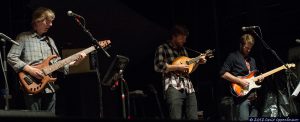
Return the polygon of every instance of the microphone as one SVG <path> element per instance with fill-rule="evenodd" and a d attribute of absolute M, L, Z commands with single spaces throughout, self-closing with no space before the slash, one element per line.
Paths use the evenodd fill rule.
<path fill-rule="evenodd" d="M 298 43 L 300 43 L 300 39 L 298 39 L 294 40 Z"/>
<path fill-rule="evenodd" d="M 67 13 L 68 16 L 71 16 L 79 18 L 83 18 L 83 17 L 77 14 L 72 12 L 72 11 L 69 10 Z"/>
<path fill-rule="evenodd" d="M 19 46 L 19 43 L 13 40 L 4 34 L 2 33 L 0 33 L 0 37 L 4 38 L 0 40 L 4 40 L 3 39 L 5 40 L 3 41 L 8 40 L 13 43 Z"/>
<path fill-rule="evenodd" d="M 258 26 L 250 26 L 246 27 L 242 27 L 242 29 L 243 31 L 252 30 L 260 27 Z"/>

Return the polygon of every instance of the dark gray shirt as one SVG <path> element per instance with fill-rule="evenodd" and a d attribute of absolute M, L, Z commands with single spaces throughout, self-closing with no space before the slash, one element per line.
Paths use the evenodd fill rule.
<path fill-rule="evenodd" d="M 229 54 L 220 70 L 219 74 L 222 75 L 226 72 L 228 72 L 235 76 L 244 76 L 248 75 L 250 71 L 253 71 L 257 70 L 256 63 L 254 59 L 255 58 L 249 57 L 244 58 L 240 51 L 236 51 Z M 237 102 L 240 102 L 246 99 L 256 93 L 254 89 L 252 92 L 247 95 L 243 97 L 234 97 Z M 227 90 L 224 92 L 228 92 L 232 90 L 229 83 L 231 82 L 227 81 L 224 81 L 228 87 L 224 88 Z M 250 70 L 247 67 L 245 60 L 247 60 L 248 63 L 249 61 L 250 66 Z M 228 94 L 230 93 L 225 93 Z"/>

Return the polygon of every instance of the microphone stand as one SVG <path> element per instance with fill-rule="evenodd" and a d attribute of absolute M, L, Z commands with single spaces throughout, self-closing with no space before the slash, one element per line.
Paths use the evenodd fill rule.
<path fill-rule="evenodd" d="M 123 75 L 123 71 L 122 69 L 118 71 L 120 72 L 117 74 L 119 74 L 118 78 L 119 77 L 117 82 L 120 81 L 120 89 L 121 95 L 122 107 L 122 111 L 123 119 L 129 119 L 129 120 L 131 119 L 130 110 L 130 104 L 129 89 L 125 79 L 124 79 Z M 127 111 L 126 108 L 126 96 L 127 94 Z M 126 95 L 125 94 L 124 92 L 126 92 Z"/>
<path fill-rule="evenodd" d="M 99 97 L 100 103 L 99 107 L 100 111 L 99 116 L 101 118 L 103 118 L 103 108 L 102 93 L 102 89 L 100 77 L 100 72 L 98 66 L 99 68 L 99 61 L 97 48 L 98 50 L 99 48 L 105 53 L 108 58 L 110 58 L 111 57 L 106 50 L 104 50 L 101 46 L 89 31 L 89 30 L 85 28 L 85 21 L 83 17 L 82 18 L 84 22 L 84 25 L 82 25 L 80 21 L 77 17 L 74 17 L 75 20 L 80 26 L 83 30 L 85 32 L 86 32 L 91 39 L 91 40 L 94 45 L 96 49 L 96 54 L 94 58 L 96 59 L 96 60 L 95 64 L 96 63 L 95 67 L 96 65 L 96 70 L 98 82 L 99 90 Z"/>
<path fill-rule="evenodd" d="M 253 28 L 252 31 L 261 41 L 264 47 L 272 53 L 280 63 L 286 67 L 286 73 L 292 74 L 292 76 L 294 76 L 297 80 L 297 75 L 290 69 L 291 68 L 287 66 L 285 62 L 284 64 L 284 62 L 277 54 L 274 50 L 270 48 L 270 46 L 266 43 L 262 37 L 262 33 L 261 35 L 258 35 L 258 34 Z M 290 87 L 289 88 L 290 84 L 292 86 L 290 75 L 286 75 L 288 76 L 287 81 L 287 86 L 289 98 L 291 98 L 291 94 Z M 261 30 L 259 26 L 258 28 L 260 31 L 261 34 Z M 290 107 L 292 107 L 291 105 Z"/>
<path fill-rule="evenodd" d="M 0 58 L 1 66 L 2 69 L 5 82 L 5 88 L 3 92 L 4 92 L 5 106 L 5 108 L 3 109 L 8 110 L 9 110 L 9 99 L 11 99 L 11 95 L 9 93 L 9 88 L 7 78 L 7 68 L 6 55 L 6 51 L 5 53 L 6 48 L 5 43 L 6 45 L 5 41 L 6 40 L 2 39 L 0 40 L 4 40 L 3 42 L 4 42 L 2 46 L 3 56 L 3 61 L 2 58 L 2 54 L 0 54 Z"/>
<path fill-rule="evenodd" d="M 85 26 L 81 24 L 80 20 L 76 17 L 75 18 L 76 21 L 84 31 L 85 32 L 86 32 L 91 39 L 92 43 L 95 45 L 96 49 L 99 48 L 105 53 L 108 58 L 110 58 L 111 57 L 106 50 L 104 50 L 101 46 L 89 31 L 89 30 L 85 28 Z M 83 17 L 82 19 L 84 20 Z"/>

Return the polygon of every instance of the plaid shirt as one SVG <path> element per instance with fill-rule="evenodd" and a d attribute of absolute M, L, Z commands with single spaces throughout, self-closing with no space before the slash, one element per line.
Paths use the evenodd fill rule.
<path fill-rule="evenodd" d="M 20 45 L 18 46 L 13 44 L 7 56 L 7 60 L 10 65 L 17 73 L 23 71 L 24 66 L 28 64 L 30 65 L 37 64 L 41 63 L 43 60 L 52 55 L 57 53 L 58 52 L 57 47 L 56 47 L 52 38 L 44 36 L 40 36 L 36 33 L 32 31 L 28 31 L 30 32 L 24 32 L 18 35 L 16 39 L 16 40 Z M 55 92 L 55 91 L 52 86 L 53 85 L 47 85 L 50 87 L 46 87 L 45 91 L 46 93 Z M 68 72 L 69 66 L 67 65 L 60 71 L 64 71 L 65 75 Z M 59 58 L 54 59 L 49 63 L 54 63 L 60 60 L 60 56 Z M 46 40 L 49 40 L 50 44 L 53 48 L 54 49 L 51 49 Z"/>
<path fill-rule="evenodd" d="M 172 48 L 171 43 L 165 43 L 157 47 L 157 49 L 155 55 L 154 64 L 154 68 L 156 72 L 158 72 L 162 73 L 163 77 L 164 84 L 164 88 L 165 92 L 167 90 L 169 86 L 171 86 L 178 90 L 186 90 L 187 93 L 191 93 L 195 92 L 191 80 L 190 80 L 188 75 L 186 76 L 179 75 L 173 72 L 166 72 L 166 65 L 168 64 L 172 64 L 172 62 L 176 57 L 183 56 L 187 56 L 188 58 L 188 54 L 185 48 L 177 49 Z"/>

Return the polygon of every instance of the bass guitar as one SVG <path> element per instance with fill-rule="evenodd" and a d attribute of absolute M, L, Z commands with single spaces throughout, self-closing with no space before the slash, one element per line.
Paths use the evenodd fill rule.
<path fill-rule="evenodd" d="M 28 93 L 32 94 L 36 94 L 44 90 L 44 89 L 48 82 L 52 82 L 56 81 L 56 78 L 52 77 L 51 74 L 51 73 L 68 64 L 74 61 L 79 58 L 81 52 L 87 54 L 95 50 L 96 50 L 96 46 L 92 46 L 88 48 L 72 55 L 51 65 L 49 65 L 50 61 L 58 56 L 54 55 L 52 55 L 48 57 L 39 64 L 32 66 L 34 67 L 41 70 L 43 72 L 44 76 L 42 79 L 38 79 L 32 76 L 30 76 L 30 74 L 24 71 L 18 73 L 18 74 L 20 81 L 21 86 L 23 86 L 25 91 Z M 108 46 L 111 42 L 110 40 L 103 40 L 105 41 L 100 41 L 98 42 L 102 48 L 104 48 Z"/>

